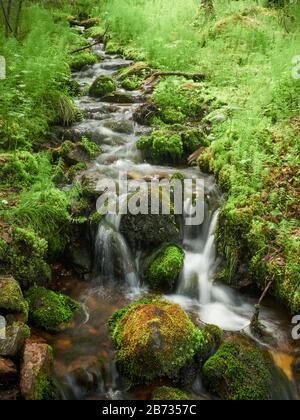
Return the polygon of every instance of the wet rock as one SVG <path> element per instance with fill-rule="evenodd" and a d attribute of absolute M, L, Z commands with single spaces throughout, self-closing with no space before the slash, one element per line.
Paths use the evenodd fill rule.
<path fill-rule="evenodd" d="M 161 247 L 146 259 L 143 266 L 143 278 L 146 283 L 149 284 L 152 289 L 163 291 L 170 291 L 174 288 L 176 280 L 177 280 L 183 268 L 184 262 L 184 252 L 180 247 L 174 244 L 170 244 Z"/>
<path fill-rule="evenodd" d="M 133 119 L 139 124 L 143 125 L 150 126 L 154 117 L 158 115 L 159 113 L 158 107 L 155 104 L 151 103 L 147 103 L 142 105 L 133 113 Z"/>
<path fill-rule="evenodd" d="M 175 217 L 170 208 L 170 214 L 151 214 L 151 197 L 148 195 L 148 202 L 144 201 L 147 206 L 148 204 L 148 214 L 129 214 L 122 216 L 120 227 L 120 231 L 125 237 L 133 249 L 152 249 L 164 243 L 177 243 L 179 239 L 180 235 L 179 227 Z M 133 194 L 130 200 L 138 200 L 139 203 L 144 198 L 137 194 Z M 162 194 L 159 198 L 160 203 L 164 203 L 164 198 Z"/>
<path fill-rule="evenodd" d="M 22 397 L 26 400 L 36 400 L 51 399 L 52 389 L 51 376 L 53 365 L 53 356 L 51 347 L 46 344 L 30 340 L 26 340 L 21 366 L 20 388 Z"/>
<path fill-rule="evenodd" d="M 222 399 L 229 400 L 265 400 L 271 398 L 272 390 L 272 362 L 267 353 L 261 350 L 247 340 L 240 338 L 233 338 L 226 341 L 219 349 L 214 356 L 207 360 L 203 368 L 203 375 L 204 381 L 210 392 Z"/>
<path fill-rule="evenodd" d="M 116 350 L 118 367 L 124 375 L 130 379 L 132 383 L 149 383 L 160 377 L 167 377 L 172 378 L 176 377 L 179 370 L 193 361 L 196 354 L 200 352 L 206 351 L 206 337 L 192 322 L 180 306 L 157 299 L 144 299 L 114 313 L 109 322 L 109 327 Z"/>
<path fill-rule="evenodd" d="M 29 320 L 34 326 L 53 332 L 60 331 L 64 329 L 72 319 L 75 312 L 79 310 L 80 306 L 76 301 L 65 295 L 40 287 L 33 287 L 27 292 L 27 297 L 29 304 Z"/>
<path fill-rule="evenodd" d="M 115 81 L 111 78 L 107 76 L 101 75 L 95 80 L 89 90 L 90 95 L 92 96 L 101 98 L 116 91 L 117 87 Z"/>
<path fill-rule="evenodd" d="M 107 95 L 101 99 L 105 102 L 121 104 L 133 104 L 142 100 L 140 97 L 132 95 L 132 94 L 124 92 L 116 92 Z"/>
<path fill-rule="evenodd" d="M 5 277 L 3 275 L 0 279 L 0 313 L 7 314 L 15 314 L 21 321 L 26 322 L 28 318 L 28 304 L 24 298 L 19 284 L 13 277 L 9 276 Z"/>
<path fill-rule="evenodd" d="M 1 357 L 0 358 L 0 390 L 2 386 L 3 387 L 10 387 L 11 385 L 16 384 L 18 377 L 18 372 L 15 364 L 11 360 Z"/>
<path fill-rule="evenodd" d="M 20 390 L 17 388 L 12 388 L 14 389 L 2 390 L 0 388 L 0 401 L 14 401 L 19 400 L 21 399 Z"/>
<path fill-rule="evenodd" d="M 158 388 L 153 392 L 152 396 L 152 400 L 170 401 L 177 400 L 183 400 L 187 401 L 193 399 L 184 392 L 177 388 L 174 388 L 165 386 L 163 387 Z"/>
<path fill-rule="evenodd" d="M 119 121 L 109 120 L 111 121 L 105 121 L 103 125 L 106 128 L 108 128 L 115 132 L 117 132 L 127 134 L 132 134 L 134 131 L 134 125 L 132 121 L 125 120 Z"/>
<path fill-rule="evenodd" d="M 6 327 L 6 337 L 4 340 L 0 340 L 0 355 L 3 356 L 14 357 L 18 357 L 20 354 L 24 345 L 25 340 L 30 336 L 30 331 L 29 327 L 24 324 L 20 322 L 14 322 Z"/>

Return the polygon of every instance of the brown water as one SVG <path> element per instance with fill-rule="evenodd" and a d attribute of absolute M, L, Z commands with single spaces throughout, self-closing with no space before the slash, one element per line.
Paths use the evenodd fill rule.
<path fill-rule="evenodd" d="M 147 289 L 141 285 L 138 273 L 139 254 L 133 254 L 123 237 L 118 231 L 119 217 L 107 217 L 106 223 L 99 226 L 95 244 L 96 266 L 96 275 L 87 282 L 80 281 L 69 274 L 59 281 L 58 288 L 82 302 L 82 312 L 68 330 L 56 335 L 46 335 L 48 342 L 53 345 L 55 354 L 55 370 L 59 386 L 65 399 L 145 399 L 150 397 L 154 385 L 141 387 L 128 391 L 126 382 L 119 375 L 115 365 L 115 356 L 106 325 L 108 318 L 118 309 L 122 308 L 132 301 L 147 293 Z M 196 323 L 213 323 L 230 332 L 242 331 L 251 337 L 249 325 L 258 296 L 242 294 L 223 285 L 215 284 L 213 280 L 218 269 L 219 262 L 215 247 L 214 233 L 218 214 L 218 206 L 223 199 L 212 177 L 203 175 L 197 168 L 179 169 L 188 178 L 203 178 L 205 187 L 205 195 L 207 204 L 204 223 L 192 229 L 184 226 L 184 217 L 182 221 L 182 236 L 186 259 L 184 271 L 179 281 L 177 291 L 166 298 L 180 304 L 192 317 Z M 85 120 L 64 132 L 64 137 L 76 139 L 85 136 L 92 139 L 101 145 L 104 151 L 88 168 L 85 175 L 96 181 L 104 176 L 109 176 L 117 180 L 120 172 L 125 171 L 134 178 L 153 177 L 177 172 L 178 168 L 155 166 L 143 162 L 135 144 L 139 137 L 149 129 L 134 124 L 132 116 L 136 108 L 146 99 L 141 92 L 131 92 L 132 104 L 111 104 L 85 95 L 77 100 L 79 108 L 85 112 Z M 291 339 L 291 321 L 289 315 L 271 299 L 266 299 L 261 312 L 261 320 L 266 328 L 267 336 L 257 344 L 268 349 L 280 371 L 274 384 L 274 396 L 281 399 L 298 399 L 293 365 L 300 346 Z M 94 50 L 105 59 L 99 63 L 73 75 L 84 90 L 99 74 L 112 75 L 117 69 L 128 66 L 130 62 L 119 57 L 106 55 L 101 45 Z M 200 376 L 187 391 L 197 398 L 212 398 L 202 386 Z M 115 258 L 111 251 L 112 243 L 118 250 L 118 259 Z M 116 264 L 121 281 L 115 281 Z"/>

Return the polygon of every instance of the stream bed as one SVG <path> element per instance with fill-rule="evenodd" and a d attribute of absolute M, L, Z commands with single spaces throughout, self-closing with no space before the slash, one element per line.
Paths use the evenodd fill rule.
<path fill-rule="evenodd" d="M 84 176 L 97 180 L 107 176 L 117 180 L 122 171 L 137 179 L 169 176 L 179 171 L 188 179 L 204 179 L 206 204 L 204 221 L 200 226 L 187 227 L 182 219 L 182 241 L 185 252 L 185 265 L 175 293 L 166 295 L 167 299 L 179 304 L 189 313 L 196 324 L 215 324 L 229 333 L 240 331 L 251 336 L 249 324 L 259 296 L 245 294 L 213 282 L 220 264 L 217 254 L 214 234 L 218 218 L 218 208 L 223 199 L 212 176 L 201 174 L 198 168 L 181 168 L 151 165 L 144 162 L 134 143 L 150 129 L 133 122 L 133 112 L 147 99 L 142 91 L 126 92 L 131 98 L 130 103 L 108 103 L 86 95 L 77 99 L 77 105 L 86 115 L 85 120 L 64 131 L 64 138 L 78 139 L 85 136 L 101 145 L 103 152 L 97 159 L 89 164 Z M 134 254 L 119 231 L 120 217 L 107 216 L 105 221 L 100 222 L 95 242 L 96 275 L 88 281 L 83 281 L 66 276 L 60 283 L 60 289 L 81 301 L 83 311 L 66 331 L 55 335 L 46 334 L 46 340 L 54 347 L 56 379 L 64 399 L 94 399 L 103 400 L 126 399 L 149 399 L 154 386 L 143 386 L 129 391 L 125 382 L 116 369 L 114 351 L 106 326 L 107 320 L 114 312 L 146 294 L 148 289 L 139 282 L 139 255 Z M 297 343 L 291 340 L 291 317 L 271 299 L 266 298 L 260 315 L 270 339 L 259 344 L 266 347 L 282 372 L 274 386 L 279 399 L 298 399 L 297 387 L 293 373 L 293 365 L 300 349 Z M 119 69 L 128 66 L 132 63 L 120 57 L 105 54 L 103 44 L 93 49 L 103 60 L 72 75 L 84 90 L 100 75 L 112 75 Z M 198 399 L 212 399 L 198 378 L 190 391 Z M 115 282 L 115 265 L 121 266 L 121 281 Z M 118 249 L 118 263 L 112 251 L 112 242 Z M 122 94 L 126 91 L 119 89 Z"/>

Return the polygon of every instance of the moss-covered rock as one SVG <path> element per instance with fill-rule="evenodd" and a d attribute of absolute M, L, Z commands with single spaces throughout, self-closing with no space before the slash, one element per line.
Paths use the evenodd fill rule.
<path fill-rule="evenodd" d="M 25 344 L 21 365 L 20 386 L 22 397 L 26 400 L 53 400 L 58 399 L 58 393 L 55 387 L 52 379 L 53 361 L 53 351 L 51 347 L 46 344 L 31 340 L 27 340 Z"/>
<path fill-rule="evenodd" d="M 182 139 L 180 133 L 173 133 L 166 130 L 155 130 L 151 135 L 142 137 L 136 144 L 137 148 L 142 152 L 145 159 L 158 164 L 172 164 L 181 162 L 183 158 L 184 153 Z"/>
<path fill-rule="evenodd" d="M 99 18 L 89 18 L 84 20 L 83 19 L 80 23 L 80 26 L 82 26 L 87 29 L 90 28 L 94 27 L 99 25 L 101 21 Z"/>
<path fill-rule="evenodd" d="M 158 289 L 164 291 L 168 291 L 173 289 L 176 281 L 178 278 L 183 268 L 184 262 L 184 251 L 177 245 L 173 244 L 169 244 L 161 247 L 146 259 L 143 268 L 143 277 L 146 283 L 150 285 L 154 289 Z"/>
<path fill-rule="evenodd" d="M 135 303 L 115 313 L 109 320 L 109 326 L 111 334 L 117 353 L 117 361 L 120 371 L 134 383 L 148 383 L 157 378 L 166 376 L 171 377 L 175 376 L 180 369 L 193 361 L 194 356 L 206 346 L 206 337 L 192 322 L 180 306 L 164 301 L 147 299 Z"/>
<path fill-rule="evenodd" d="M 205 134 L 202 129 L 194 128 L 196 129 L 189 129 L 183 132 L 182 134 L 182 138 L 184 153 L 188 156 L 194 152 L 201 147 L 205 147 L 209 146 L 209 142 L 206 135 Z"/>
<path fill-rule="evenodd" d="M 25 340 L 30 337 L 30 331 L 29 327 L 25 324 L 21 322 L 13 322 L 6 325 L 6 330 L 5 339 L 0 339 L 0 355 L 14 358 L 19 357 L 24 345 Z"/>
<path fill-rule="evenodd" d="M 79 304 L 74 300 L 69 297 L 41 287 L 32 287 L 27 293 L 27 299 L 29 303 L 29 322 L 38 328 L 41 328 L 46 330 L 55 332 L 60 330 L 65 327 L 67 323 L 71 321 L 75 312 L 79 310 Z"/>
<path fill-rule="evenodd" d="M 152 400 L 159 400 L 166 401 L 181 400 L 185 401 L 192 400 L 192 398 L 190 397 L 184 392 L 177 388 L 176 388 L 164 386 L 155 390 L 152 395 Z"/>
<path fill-rule="evenodd" d="M 87 51 L 82 51 L 84 52 L 80 52 L 73 54 L 71 60 L 70 65 L 71 69 L 75 71 L 79 71 L 80 70 L 86 66 L 95 64 L 100 61 L 100 57 L 97 55 Z"/>
<path fill-rule="evenodd" d="M 45 262 L 48 248 L 47 241 L 38 237 L 36 233 L 30 229 L 25 229 L 17 227 L 12 227 L 12 237 L 7 241 L 0 239 L 0 273 L 11 273 L 20 284 L 23 289 L 27 289 L 36 283 L 42 285 L 48 284 L 51 277 L 51 270 L 47 263 Z"/>
<path fill-rule="evenodd" d="M 170 206 L 170 214 L 151 214 L 151 197 L 149 193 L 148 198 L 148 210 L 147 214 L 131 214 L 130 212 L 122 217 L 120 226 L 120 230 L 127 240 L 133 249 L 152 249 L 159 246 L 164 243 L 178 242 L 180 235 L 179 227 L 176 220 L 172 207 L 168 199 L 161 193 L 158 201 L 165 206 Z M 140 200 L 140 195 L 133 194 L 132 199 L 136 200 Z M 152 191 L 152 195 L 156 192 Z"/>
<path fill-rule="evenodd" d="M 28 318 L 28 302 L 24 299 L 22 291 L 18 282 L 12 277 L 0 277 L 0 313 L 10 314 L 14 314 L 18 316 L 22 321 L 26 323 Z"/>
<path fill-rule="evenodd" d="M 86 37 L 89 37 L 97 40 L 101 40 L 105 34 L 106 30 L 103 26 L 99 25 L 97 25 L 90 28 L 86 29 L 85 34 Z"/>
<path fill-rule="evenodd" d="M 100 146 L 86 138 L 87 137 L 82 137 L 76 144 L 68 140 L 63 143 L 58 153 L 62 157 L 64 158 L 65 162 L 69 165 L 74 165 L 79 163 L 83 163 L 95 158 L 96 157 L 101 154 L 102 150 Z"/>
<path fill-rule="evenodd" d="M 272 377 L 271 362 L 268 356 L 263 351 L 247 342 L 243 342 L 234 340 L 229 340 L 222 345 L 215 355 L 206 362 L 203 368 L 203 374 L 204 380 L 210 392 L 223 399 L 230 400 L 262 400 L 269 399 L 271 394 Z"/>
<path fill-rule="evenodd" d="M 101 75 L 95 80 L 90 88 L 89 92 L 91 96 L 98 97 L 103 97 L 116 91 L 117 87 L 115 81 L 111 78 L 107 76 Z"/>

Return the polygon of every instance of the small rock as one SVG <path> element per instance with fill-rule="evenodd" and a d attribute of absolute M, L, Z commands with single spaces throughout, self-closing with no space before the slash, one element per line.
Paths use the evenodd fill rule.
<path fill-rule="evenodd" d="M 13 277 L 9 276 L 2 276 L 0 279 L 0 311 L 3 312 L 3 311 L 7 314 L 16 314 L 20 321 L 27 322 L 28 316 L 28 304 L 24 298 L 19 284 Z"/>
<path fill-rule="evenodd" d="M 21 367 L 20 388 L 22 397 L 26 400 L 41 400 L 45 398 L 51 386 L 51 382 L 49 378 L 53 367 L 53 356 L 51 347 L 46 344 L 37 342 L 30 340 L 26 340 L 22 361 Z"/>
<path fill-rule="evenodd" d="M 7 387 L 12 385 L 16 383 L 18 378 L 18 374 L 17 369 L 15 365 L 11 360 L 1 357 L 0 358 L 0 387 L 2 386 Z"/>
<path fill-rule="evenodd" d="M 19 356 L 24 344 L 26 338 L 30 337 L 30 330 L 28 326 L 20 322 L 14 322 L 6 327 L 6 337 L 4 340 L 0 340 L 0 356 L 4 356 L 15 357 Z"/>

